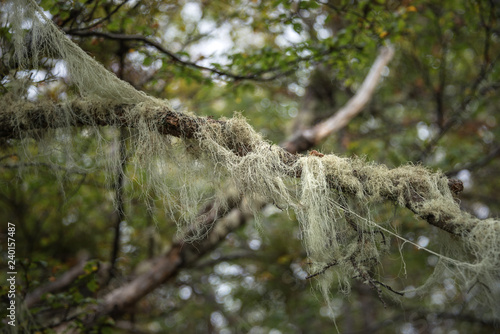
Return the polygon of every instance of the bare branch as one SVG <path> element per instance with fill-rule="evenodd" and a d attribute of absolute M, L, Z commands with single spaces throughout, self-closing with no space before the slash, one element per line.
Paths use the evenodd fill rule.
<path fill-rule="evenodd" d="M 312 128 L 301 131 L 295 134 L 292 140 L 282 145 L 286 150 L 293 153 L 302 151 L 304 146 L 312 146 L 323 140 L 330 135 L 346 126 L 352 118 L 359 114 L 371 99 L 384 69 L 392 58 L 394 54 L 394 48 L 391 46 L 381 48 L 379 55 L 375 61 L 363 83 L 354 96 L 340 109 L 333 115 L 324 121 L 316 125 Z"/>
<path fill-rule="evenodd" d="M 385 67 L 393 57 L 394 53 L 394 49 L 391 45 L 387 47 L 382 48 L 378 57 L 371 68 L 363 83 L 353 98 L 349 100 L 347 104 L 334 115 L 325 121 L 318 124 L 312 129 L 312 133 L 306 133 L 305 135 L 310 137 L 316 143 L 322 140 L 328 136 L 333 132 L 337 131 L 341 128 L 345 127 L 351 119 L 359 113 L 366 105 L 370 101 L 377 86 L 382 73 Z"/>

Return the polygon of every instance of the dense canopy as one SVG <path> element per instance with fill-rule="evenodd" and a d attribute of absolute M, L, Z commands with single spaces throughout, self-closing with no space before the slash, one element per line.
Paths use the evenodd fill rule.
<path fill-rule="evenodd" d="M 499 138 L 498 116 L 500 5 L 495 1 L 208 1 L 18 0 L 1 3 L 0 126 L 0 211 L 7 248 L 2 242 L 3 274 L 16 269 L 16 298 L 2 284 L 2 301 L 16 301 L 16 327 L 29 332 L 209 332 L 219 333 L 398 332 L 491 332 L 500 317 L 500 227 L 498 199 Z M 11 239 L 15 239 L 15 261 L 9 257 Z M 7 333 L 13 325 L 1 320 Z"/>

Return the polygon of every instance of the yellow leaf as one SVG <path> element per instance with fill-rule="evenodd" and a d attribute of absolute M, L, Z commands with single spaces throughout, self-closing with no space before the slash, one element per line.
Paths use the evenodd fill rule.
<path fill-rule="evenodd" d="M 410 6 L 406 8 L 407 12 L 417 12 L 417 8 L 414 6 Z"/>
<path fill-rule="evenodd" d="M 290 261 L 290 257 L 287 255 L 282 255 L 284 256 L 280 256 L 277 261 L 280 264 L 284 264 L 289 262 Z"/>
<path fill-rule="evenodd" d="M 386 31 L 384 31 L 380 33 L 379 36 L 381 38 L 385 38 L 389 33 Z"/>

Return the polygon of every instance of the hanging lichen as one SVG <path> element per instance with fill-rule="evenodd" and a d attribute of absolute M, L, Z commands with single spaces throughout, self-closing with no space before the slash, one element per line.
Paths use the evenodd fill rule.
<path fill-rule="evenodd" d="M 19 151 L 24 152 L 29 159 L 86 171 L 93 169 L 82 163 L 76 139 L 72 140 L 71 127 L 86 126 L 89 136 L 97 138 L 96 159 L 104 162 L 111 174 L 121 167 L 120 155 L 116 153 L 105 125 L 129 127 L 130 169 L 144 176 L 140 180 L 145 197 L 153 195 L 163 199 L 164 208 L 176 219 L 181 236 L 187 231 L 200 231 L 189 236 L 199 238 L 207 231 L 206 227 L 197 225 L 199 208 L 210 199 L 220 202 L 221 211 L 230 204 L 228 198 L 220 189 L 236 189 L 232 197 L 269 202 L 295 211 L 300 222 L 304 245 L 312 263 L 311 272 L 316 273 L 326 297 L 332 284 L 340 283 L 341 290 L 348 292 L 351 279 L 356 277 L 371 285 L 376 284 L 370 271 L 378 265 L 382 256 L 388 250 L 390 237 L 402 239 L 387 224 L 375 221 L 372 216 L 373 209 L 386 200 L 409 208 L 418 216 L 438 226 L 454 236 L 455 245 L 443 249 L 441 253 L 425 250 L 439 257 L 439 264 L 428 282 L 418 292 L 426 293 L 431 285 L 452 272 L 465 291 L 473 287 L 478 290 L 476 296 L 488 301 L 494 316 L 500 316 L 500 289 L 498 283 L 500 272 L 500 223 L 497 219 L 479 220 L 462 211 L 455 200 L 446 177 L 420 166 L 407 166 L 391 169 L 356 158 L 342 158 L 335 155 L 292 155 L 264 140 L 241 116 L 217 121 L 175 112 L 167 101 L 150 97 L 120 80 L 72 42 L 46 17 L 33 0 L 16 0 L 8 3 L 8 19 L 12 30 L 14 50 L 4 61 L 13 69 L 9 82 L 10 90 L 0 101 L 0 126 L 2 135 L 18 139 Z M 78 97 L 55 104 L 49 101 L 29 102 L 25 94 L 32 83 L 26 74 L 48 60 L 64 61 L 71 83 L 77 87 Z M 38 150 L 34 152 L 22 148 L 32 142 L 36 137 Z M 183 177 L 169 178 L 174 173 Z"/>

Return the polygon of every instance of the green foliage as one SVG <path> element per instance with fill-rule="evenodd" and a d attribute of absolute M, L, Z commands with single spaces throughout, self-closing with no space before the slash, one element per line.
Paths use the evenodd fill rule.
<path fill-rule="evenodd" d="M 315 149 L 364 157 L 393 167 L 409 162 L 420 163 L 445 172 L 470 171 L 461 206 L 479 215 L 499 216 L 500 208 L 495 191 L 500 187 L 498 159 L 483 160 L 499 146 L 500 127 L 497 110 L 500 73 L 496 55 L 500 54 L 498 31 L 499 10 L 494 2 L 449 0 L 445 1 L 318 1 L 194 1 L 202 16 L 194 19 L 187 14 L 188 1 L 145 1 L 119 7 L 119 1 L 80 1 L 44 0 L 39 3 L 64 30 L 88 28 L 93 31 L 143 35 L 161 44 L 183 62 L 139 41 L 121 42 L 100 37 L 73 37 L 81 46 L 107 67 L 118 73 L 120 53 L 124 56 L 123 78 L 152 95 L 170 99 L 176 108 L 218 118 L 240 111 L 258 131 L 277 144 L 287 138 L 297 126 L 308 127 L 299 115 L 310 112 L 315 123 L 329 116 L 354 94 L 368 71 L 380 45 L 390 41 L 398 51 L 369 107 L 340 132 Z M 173 332 L 222 332 L 226 327 L 236 332 L 330 332 L 334 327 L 328 309 L 319 297 L 311 294 L 310 281 L 304 279 L 309 269 L 300 241 L 301 235 L 292 213 L 272 213 L 261 218 L 261 231 L 250 225 L 234 233 L 204 259 L 209 265 L 185 269 L 174 279 L 140 302 L 133 313 L 138 327 Z M 17 240 L 20 268 L 19 292 L 24 295 L 60 276 L 76 262 L 78 252 L 85 251 L 94 259 L 109 261 L 113 241 L 114 191 L 106 187 L 104 173 L 91 175 L 73 170 L 57 173 L 43 165 L 30 165 L 24 156 L 18 156 L 9 140 L 0 142 L 0 221 L 19 225 Z M 171 220 L 153 204 L 161 202 L 160 194 L 151 194 L 152 208 L 145 208 L 141 188 L 144 171 L 127 169 L 124 236 L 117 265 L 119 277 L 111 284 L 120 284 L 121 278 L 134 274 L 145 260 L 171 246 L 175 231 Z M 421 329 L 419 321 L 401 320 L 399 306 L 384 309 L 374 294 L 356 283 L 350 299 L 332 296 L 333 314 L 341 331 L 368 330 L 387 318 L 395 320 L 385 328 L 387 332 L 403 332 L 404 328 Z M 491 332 L 491 328 L 479 322 L 465 323 L 456 318 L 440 318 L 451 302 L 451 313 L 458 312 L 462 300 L 470 297 L 458 293 L 452 280 L 437 287 L 430 299 L 406 299 L 408 318 L 425 319 L 425 325 L 438 331 L 455 329 L 461 332 Z M 381 280 L 399 291 L 423 283 L 437 263 L 432 256 L 395 240 L 390 246 L 390 256 L 384 259 L 384 271 L 377 272 Z M 108 287 L 97 279 L 95 262 L 88 262 L 84 273 L 63 292 L 47 294 L 31 314 L 41 322 L 47 310 L 55 311 L 96 302 L 96 296 Z M 404 210 L 386 206 L 377 215 L 409 240 L 419 243 L 429 240 L 429 247 L 438 250 L 442 243 L 431 228 Z M 100 165 L 94 154 L 99 143 L 90 139 L 84 128 L 71 133 L 82 154 L 77 164 Z M 324 82 L 314 85 L 318 68 L 332 85 L 333 97 L 321 93 Z M 217 41 L 220 33 L 232 42 L 223 45 L 220 56 L 204 50 Z M 105 318 L 93 331 L 119 333 L 110 318 Z M 37 91 L 39 98 L 52 98 L 49 82 Z M 11 39 L 8 28 L 1 27 L 3 52 Z M 47 163 L 65 166 L 64 155 L 48 158 Z M 320 100 L 321 106 L 314 110 L 307 102 Z M 181 63 L 190 62 L 213 70 L 205 70 Z M 479 317 L 487 311 L 479 307 L 473 315 Z M 117 133 L 110 133 L 106 140 L 113 140 Z M 246 255 L 230 259 L 238 251 Z M 2 285 L 2 299 L 7 292 Z M 403 251 L 405 262 L 398 256 Z"/>

